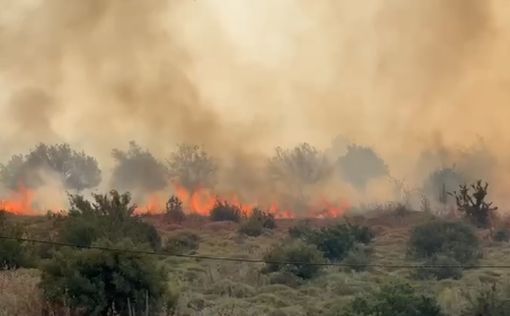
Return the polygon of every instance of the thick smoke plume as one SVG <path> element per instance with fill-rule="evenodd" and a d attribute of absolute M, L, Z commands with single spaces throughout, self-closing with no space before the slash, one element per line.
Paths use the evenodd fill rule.
<path fill-rule="evenodd" d="M 510 15 L 504 0 L 364 1 L 360 3 L 344 0 L 309 1 L 191 0 L 96 0 L 78 1 L 56 0 L 5 0 L 0 15 L 0 139 L 3 161 L 42 142 L 65 142 L 98 158 L 106 179 L 116 166 L 110 152 L 134 140 L 164 162 L 178 143 L 189 143 L 201 146 L 220 161 L 217 186 L 224 191 L 237 190 L 247 197 L 268 191 L 266 178 L 260 172 L 277 145 L 288 149 L 306 141 L 329 154 L 342 152 L 331 144 L 331 139 L 340 134 L 349 142 L 372 147 L 385 162 L 392 177 L 405 180 L 409 186 L 419 187 L 434 170 L 458 165 L 472 177 L 483 177 L 491 181 L 498 199 L 503 199 L 510 169 L 507 145 L 510 139 L 507 121 L 510 114 L 508 82 L 510 41 Z M 348 184 L 330 180 L 320 190 L 356 201 L 372 196 L 392 198 L 384 180 L 367 185 L 362 195 Z M 480 152 L 469 149 L 478 146 L 478 138 L 484 139 Z"/>

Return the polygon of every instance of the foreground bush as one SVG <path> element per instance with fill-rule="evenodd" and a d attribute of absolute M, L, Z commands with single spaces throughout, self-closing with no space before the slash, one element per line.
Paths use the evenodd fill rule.
<path fill-rule="evenodd" d="M 437 280 L 450 279 L 458 279 L 462 278 L 463 270 L 458 261 L 453 258 L 448 257 L 444 255 L 438 255 L 426 260 L 423 264 L 423 267 L 418 269 L 416 272 L 416 277 L 420 279 L 433 279 Z"/>
<path fill-rule="evenodd" d="M 20 241 L 7 239 L 0 239 L 0 269 L 13 269 L 21 267 L 26 267 L 30 265 L 30 261 L 25 247 Z M 9 221 L 7 212 L 0 210 L 0 236 L 19 238 L 23 237 L 23 230 L 18 226 Z"/>
<path fill-rule="evenodd" d="M 347 316 L 439 316 L 443 315 L 439 306 L 435 299 L 418 294 L 409 284 L 397 281 L 382 286 L 377 290 L 371 293 L 365 294 L 361 294 L 354 299 L 346 311 L 344 308 L 334 309 L 330 315 Z"/>
<path fill-rule="evenodd" d="M 414 228 L 411 234 L 408 244 L 410 254 L 419 259 L 427 259 L 438 255 L 442 255 L 453 258 L 461 264 L 470 264 L 475 262 L 480 257 L 481 253 L 479 242 L 474 230 L 471 226 L 459 222 L 439 221 L 433 221 L 428 223 L 420 225 Z"/>
<path fill-rule="evenodd" d="M 76 250 L 64 249 L 56 254 L 54 258 L 43 267 L 40 286 L 46 299 L 57 306 L 67 306 L 82 315 L 145 315 L 147 305 L 152 316 L 164 309 L 171 309 L 175 302 L 167 287 L 168 278 L 166 272 L 159 268 L 155 257 L 145 256 L 129 253 L 121 253 L 91 249 L 87 250 Z M 135 245 L 129 239 L 115 243 L 105 241 L 94 244 L 100 246 L 124 249 L 134 249 Z"/>
<path fill-rule="evenodd" d="M 509 299 L 510 292 L 510 288 L 509 284 L 496 284 L 494 283 L 490 285 L 484 284 L 474 293 L 465 292 L 464 295 L 469 305 L 463 310 L 462 315 L 465 316 L 480 316 L 478 315 L 503 316 L 510 315 L 510 303 Z"/>
<path fill-rule="evenodd" d="M 359 243 L 366 244 L 370 243 L 374 236 L 372 232 L 366 227 L 364 227 L 347 223 L 340 223 L 332 226 L 322 228 L 319 230 L 313 230 L 310 232 L 304 234 L 304 240 L 316 246 L 319 250 L 323 252 L 325 257 L 331 260 L 343 260 L 345 257 L 354 246 Z"/>
<path fill-rule="evenodd" d="M 174 254 L 190 254 L 195 252 L 199 248 L 200 240 L 199 236 L 193 233 L 189 232 L 180 232 L 166 241 L 164 249 L 166 252 Z"/>
<path fill-rule="evenodd" d="M 266 265 L 263 272 L 289 272 L 303 279 L 309 279 L 315 276 L 319 273 L 321 266 L 316 264 L 324 263 L 324 259 L 320 251 L 315 246 L 307 244 L 302 241 L 294 241 L 289 243 L 283 243 L 272 248 L 264 257 Z"/>
<path fill-rule="evenodd" d="M 273 214 L 268 213 L 256 208 L 254 208 L 251 215 L 250 215 L 247 220 L 242 223 L 239 229 L 239 233 L 254 237 L 261 235 L 265 230 L 270 230 L 276 228 L 276 222 Z"/>
<path fill-rule="evenodd" d="M 227 221 L 240 222 L 243 216 L 243 214 L 240 208 L 226 201 L 220 201 L 218 200 L 213 208 L 210 213 L 210 219 L 213 221 Z"/>
<path fill-rule="evenodd" d="M 120 240 L 126 237 L 130 238 L 134 243 L 146 243 L 156 250 L 160 248 L 161 244 L 160 236 L 152 225 L 142 222 L 140 218 L 133 215 L 137 205 L 132 204 L 129 193 L 121 194 L 114 190 L 107 195 L 93 194 L 94 203 L 92 203 L 80 195 L 70 195 L 70 201 L 71 207 L 68 218 L 63 221 L 59 230 L 59 237 L 62 241 L 80 245 L 87 246 L 97 240 L 104 238 L 111 240 Z"/>
<path fill-rule="evenodd" d="M 342 263 L 349 265 L 349 269 L 359 272 L 362 271 L 367 270 L 371 262 L 372 256 L 372 249 L 364 245 L 360 244 L 351 249 L 345 258 Z"/>

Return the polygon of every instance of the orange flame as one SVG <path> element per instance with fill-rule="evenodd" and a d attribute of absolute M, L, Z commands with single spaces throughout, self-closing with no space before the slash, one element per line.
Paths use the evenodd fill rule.
<path fill-rule="evenodd" d="M 20 185 L 18 190 L 11 193 L 7 199 L 0 200 L 0 209 L 19 215 L 34 215 L 33 203 L 34 197 L 34 192 L 22 185 Z"/>

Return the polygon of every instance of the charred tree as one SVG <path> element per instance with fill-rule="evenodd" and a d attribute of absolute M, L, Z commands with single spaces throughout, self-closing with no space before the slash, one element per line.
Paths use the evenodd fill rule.
<path fill-rule="evenodd" d="M 465 217 L 469 219 L 476 226 L 485 228 L 490 227 L 491 223 L 492 212 L 498 209 L 497 207 L 493 206 L 493 202 L 486 202 L 485 199 L 488 193 L 488 183 L 484 183 L 480 180 L 468 187 L 467 185 L 460 185 L 459 190 L 449 194 L 455 198 L 458 210 L 463 213 Z"/>

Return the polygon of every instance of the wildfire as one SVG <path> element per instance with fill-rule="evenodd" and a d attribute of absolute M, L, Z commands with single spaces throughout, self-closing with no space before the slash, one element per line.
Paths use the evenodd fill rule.
<path fill-rule="evenodd" d="M 34 197 L 34 192 L 24 186 L 20 185 L 19 189 L 9 195 L 7 199 L 0 200 L 0 209 L 12 213 L 19 215 L 34 215 L 33 203 Z"/>

